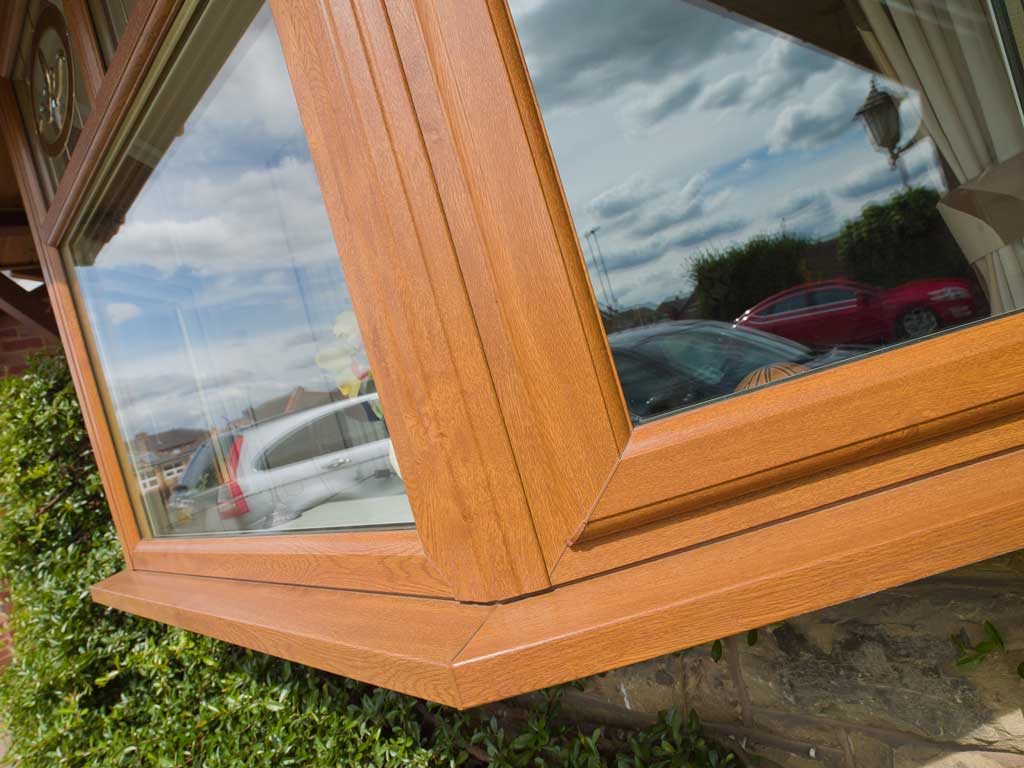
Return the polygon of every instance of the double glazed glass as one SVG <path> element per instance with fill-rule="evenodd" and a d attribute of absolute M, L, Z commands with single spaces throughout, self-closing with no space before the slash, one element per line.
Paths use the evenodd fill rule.
<path fill-rule="evenodd" d="M 509 0 L 631 416 L 637 423 L 1024 306 L 1024 123 L 1020 109 L 1021 4 L 1019 0 L 854 0 L 850 2 L 751 3 L 744 0 L 603 0 Z"/>
<path fill-rule="evenodd" d="M 263 2 L 200 3 L 180 16 L 90 196 L 63 249 L 81 315 L 143 531 L 157 536 L 409 524 L 412 518 L 320 193 L 272 17 Z"/>

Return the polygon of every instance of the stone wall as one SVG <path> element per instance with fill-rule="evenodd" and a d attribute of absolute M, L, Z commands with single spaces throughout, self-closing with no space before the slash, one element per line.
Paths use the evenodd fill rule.
<path fill-rule="evenodd" d="M 725 639 L 722 659 L 715 664 L 707 647 L 617 670 L 589 681 L 584 692 L 571 694 L 566 704 L 577 718 L 612 725 L 637 725 L 665 707 L 695 708 L 715 736 L 738 752 L 752 766 L 799 768 L 993 768 L 1024 767 L 1024 683 L 1016 669 L 1024 660 L 1024 551 L 763 628 L 755 645 L 749 648 L 743 636 Z M 1003 635 L 1007 652 L 994 654 L 972 670 L 960 667 L 950 636 L 965 631 L 972 642 L 981 641 L 984 621 L 991 621 Z"/>

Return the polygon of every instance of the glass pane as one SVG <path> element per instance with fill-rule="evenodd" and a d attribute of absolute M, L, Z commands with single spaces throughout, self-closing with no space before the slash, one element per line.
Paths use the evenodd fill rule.
<path fill-rule="evenodd" d="M 1018 68 L 1020 0 L 997 26 L 987 3 L 974 0 L 759 3 L 748 0 L 603 0 L 510 0 L 510 5 L 631 415 L 636 423 L 1022 307 L 1024 297 L 1024 130 L 1014 88 Z"/>
<path fill-rule="evenodd" d="M 991 0 L 992 8 L 999 30 L 1000 40 L 1015 91 L 1018 106 L 1024 115 L 1024 0 Z"/>
<path fill-rule="evenodd" d="M 105 62 L 109 66 L 128 21 L 132 10 L 135 4 L 135 0 L 89 0 L 89 6 L 97 39 Z"/>
<path fill-rule="evenodd" d="M 16 51 L 12 81 L 39 179 L 47 202 L 51 198 L 73 152 L 91 106 L 79 65 L 74 56 L 69 32 L 64 19 L 62 3 L 57 0 L 30 0 Z"/>
<path fill-rule="evenodd" d="M 407 524 L 413 521 L 355 318 L 270 12 L 261 1 L 240 3 L 209 3 L 176 25 L 159 66 L 145 83 L 134 118 L 116 141 L 97 184 L 64 249 L 126 474 L 130 478 L 143 529 L 155 536 Z"/>

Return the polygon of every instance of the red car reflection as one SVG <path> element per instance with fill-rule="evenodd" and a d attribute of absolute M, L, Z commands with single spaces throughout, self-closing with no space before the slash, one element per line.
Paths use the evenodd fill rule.
<path fill-rule="evenodd" d="M 968 280 L 951 278 L 916 280 L 887 290 L 845 279 L 803 284 L 771 296 L 745 312 L 735 321 L 735 325 L 770 332 L 810 346 L 859 343 L 872 343 L 919 337 L 975 317 L 978 310 L 978 303 Z"/>

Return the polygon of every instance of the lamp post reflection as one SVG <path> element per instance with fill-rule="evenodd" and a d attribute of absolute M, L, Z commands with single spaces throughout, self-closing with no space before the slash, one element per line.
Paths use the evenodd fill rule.
<path fill-rule="evenodd" d="M 878 88 L 876 81 L 872 79 L 869 93 L 864 103 L 856 113 L 856 117 L 864 123 L 873 145 L 888 155 L 891 166 L 898 169 L 904 188 L 910 188 L 909 178 L 904 165 L 901 160 L 901 155 L 916 143 L 916 137 L 903 146 L 899 146 L 902 131 L 898 97 L 887 90 Z"/>
<path fill-rule="evenodd" d="M 591 249 L 591 256 L 609 308 L 613 311 L 618 311 L 619 307 L 617 298 L 612 287 L 606 264 L 597 234 L 601 227 L 595 226 L 585 232 L 584 236 Z"/>

